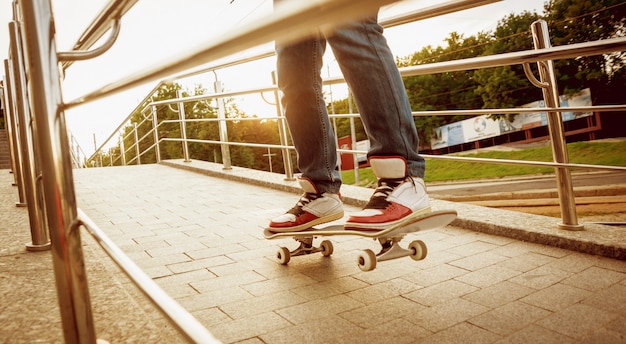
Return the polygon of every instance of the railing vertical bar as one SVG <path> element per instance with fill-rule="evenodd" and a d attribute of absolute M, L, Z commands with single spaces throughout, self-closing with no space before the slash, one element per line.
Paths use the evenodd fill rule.
<path fill-rule="evenodd" d="M 137 165 L 141 165 L 141 154 L 139 144 L 138 131 L 138 127 L 137 123 L 134 123 L 133 129 L 133 133 L 135 142 L 134 144 L 135 148 L 135 154 L 137 161 Z"/>
<path fill-rule="evenodd" d="M 184 162 L 191 162 L 189 154 L 189 150 L 187 138 L 186 123 L 186 115 L 184 106 L 184 102 L 180 101 L 178 104 L 178 111 L 180 123 L 179 122 L 181 132 L 183 152 L 184 156 Z M 182 90 L 177 90 L 177 97 L 182 99 Z"/>
<path fill-rule="evenodd" d="M 352 150 L 357 150 L 356 130 L 355 125 L 355 118 L 351 116 L 349 120 L 350 124 L 351 140 Z M 360 172 L 358 158 L 356 154 L 352 154 L 353 164 L 353 171 L 355 178 L 355 184 L 358 185 L 360 184 Z M 354 113 L 352 98 L 352 93 L 349 89 L 348 96 L 348 108 L 349 113 Z"/>
<path fill-rule="evenodd" d="M 157 111 L 156 106 L 151 106 L 151 110 L 153 121 L 152 120 L 153 126 L 153 131 L 155 146 L 155 155 L 156 163 L 160 163 L 161 161 L 160 146 L 160 141 L 159 137 L 158 128 L 159 127 L 158 122 Z"/>
<path fill-rule="evenodd" d="M 102 161 L 102 157 L 101 150 L 96 148 L 97 146 L 96 134 L 94 132 L 93 137 L 94 149 L 97 149 L 94 151 L 94 155 L 97 154 L 98 154 L 98 161 L 95 163 L 97 164 L 99 163 L 98 167 L 103 167 Z"/>
<path fill-rule="evenodd" d="M 37 124 L 37 143 L 43 176 L 44 196 L 52 247 L 52 258 L 65 342 L 70 343 L 96 343 L 96 338 L 80 234 L 76 227 L 77 213 L 73 174 L 68 143 L 65 115 L 60 106 L 62 104 L 59 65 L 56 56 L 52 10 L 50 0 L 20 0 L 19 4 L 24 22 L 22 34 L 24 43 L 28 47 L 26 60 L 29 72 L 30 105 Z"/>
<path fill-rule="evenodd" d="M 15 184 L 18 189 L 18 201 L 15 206 L 22 207 L 26 206 L 25 195 L 23 188 L 23 177 L 21 163 L 21 152 L 19 134 L 19 124 L 16 117 L 16 100 L 15 95 L 13 70 L 12 66 L 14 62 L 10 60 L 4 60 L 5 73 L 6 77 L 5 82 L 7 93 L 6 99 L 8 100 L 5 110 L 7 114 L 7 127 L 9 130 L 9 142 L 10 144 Z"/>
<path fill-rule="evenodd" d="M 583 230 L 584 226 L 578 224 L 576 211 L 576 207 L 570 170 L 567 168 L 556 167 L 555 170 L 558 194 L 559 194 L 562 222 L 557 226 L 562 229 L 575 230 Z M 568 155 L 561 112 L 555 111 L 547 111 L 548 129 L 550 138 L 554 161 L 558 163 L 568 163 Z M 560 107 L 558 87 L 557 86 L 553 60 L 538 61 L 539 72 L 542 82 L 547 83 L 547 87 L 542 87 L 546 107 L 555 108 Z M 551 47 L 547 24 L 543 19 L 532 23 L 531 28 L 534 44 L 536 49 L 542 49 Z"/>
<path fill-rule="evenodd" d="M 15 105 L 14 108 L 19 129 L 19 142 L 21 157 L 21 166 L 23 187 L 24 195 L 29 214 L 29 219 L 31 238 L 31 242 L 26 244 L 26 249 L 30 251 L 39 251 L 51 249 L 46 224 L 43 218 L 43 211 L 38 207 L 37 196 L 37 176 L 35 151 L 33 146 L 34 142 L 32 134 L 36 133 L 29 108 L 27 104 L 28 96 L 26 88 L 26 84 L 24 66 L 24 59 L 22 52 L 19 25 L 15 20 L 8 24 L 11 38 L 11 55 L 14 80 L 13 85 Z"/>
<path fill-rule="evenodd" d="M 13 141 L 11 125 L 11 115 L 9 112 L 10 110 L 8 105 L 9 101 L 8 94 L 8 82 L 6 78 L 8 74 L 7 72 L 3 78 L 3 85 L 0 89 L 0 93 L 3 109 L 4 109 L 5 129 L 7 133 L 7 136 L 9 147 L 10 165 L 11 163 L 10 171 L 13 176 L 14 180 L 13 185 L 17 185 L 16 173 L 14 173 L 15 167 L 15 158 L 13 152 Z M 3 65 L 6 65 L 8 68 L 8 61 L 5 59 Z"/>
<path fill-rule="evenodd" d="M 278 125 L 280 145 L 283 146 L 288 146 L 288 132 L 286 120 L 282 107 L 281 102 L 280 93 L 276 89 L 274 92 L 276 113 L 279 118 L 277 121 Z M 285 174 L 285 180 L 294 180 L 293 166 L 290 151 L 286 147 L 281 149 L 283 159 L 283 163 Z M 276 73 L 272 72 L 272 82 L 275 86 L 277 83 Z"/>
<path fill-rule="evenodd" d="M 218 105 L 218 117 L 220 120 L 218 123 L 219 127 L 219 131 L 220 141 L 228 142 L 227 124 L 225 120 L 226 116 L 225 111 L 225 107 L 224 102 L 222 98 L 215 98 Z M 230 152 L 230 147 L 226 144 L 221 145 L 222 161 L 223 167 L 226 171 L 232 169 L 231 157 Z M 223 88 L 222 84 L 219 80 L 214 82 L 215 92 L 218 93 L 223 92 Z"/>
<path fill-rule="evenodd" d="M 119 139 L 119 148 L 121 156 L 121 162 L 122 166 L 126 166 L 126 159 L 124 139 L 124 135 L 122 134 Z"/>

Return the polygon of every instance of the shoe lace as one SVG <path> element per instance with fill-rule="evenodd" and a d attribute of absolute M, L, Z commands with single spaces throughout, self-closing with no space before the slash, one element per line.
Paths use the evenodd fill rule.
<path fill-rule="evenodd" d="M 304 193 L 294 207 L 287 211 L 287 213 L 294 214 L 292 215 L 298 216 L 302 215 L 304 212 L 303 208 L 304 206 L 322 196 L 314 193 Z"/>
<path fill-rule="evenodd" d="M 379 179 L 378 186 L 375 190 L 369 201 L 363 209 L 385 209 L 390 203 L 387 199 L 394 189 L 406 180 L 411 178 L 409 176 L 408 178 L 388 179 Z"/>

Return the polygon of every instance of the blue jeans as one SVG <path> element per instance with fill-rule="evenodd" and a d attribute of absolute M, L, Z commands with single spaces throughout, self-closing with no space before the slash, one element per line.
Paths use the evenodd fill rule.
<path fill-rule="evenodd" d="M 282 103 L 298 156 L 298 166 L 303 176 L 312 180 L 320 192 L 338 192 L 341 185 L 341 177 L 337 167 L 336 141 L 323 97 L 321 73 L 324 53 L 328 42 L 357 103 L 361 118 L 370 141 L 368 156 L 399 156 L 406 159 L 408 166 L 408 175 L 423 178 L 425 169 L 425 160 L 417 153 L 418 137 L 405 87 L 376 15 L 366 19 L 343 26 L 326 37 L 319 36 L 299 43 L 286 45 L 276 43 L 278 85 L 283 93 Z"/>

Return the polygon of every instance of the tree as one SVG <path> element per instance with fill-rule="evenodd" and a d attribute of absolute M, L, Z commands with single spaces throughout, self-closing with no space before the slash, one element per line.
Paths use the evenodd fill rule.
<path fill-rule="evenodd" d="M 482 100 L 474 94 L 473 90 L 477 87 L 473 71 L 451 72 L 407 77 L 404 81 L 410 103 L 413 111 L 445 110 L 482 108 Z M 478 35 L 465 38 L 460 34 L 453 31 L 446 40 L 448 45 L 444 48 L 428 46 L 408 57 L 397 61 L 400 67 L 468 58 L 477 56 L 482 54 L 491 37 L 486 33 L 479 33 Z M 415 120 L 418 131 L 420 142 L 429 142 L 431 133 L 436 127 L 462 119 L 466 116 L 453 116 L 419 116 Z"/>
<path fill-rule="evenodd" d="M 546 8 L 552 41 L 555 46 L 586 42 L 622 36 L 626 35 L 626 1 L 620 0 L 557 0 Z M 626 62 L 626 52 L 621 51 L 611 54 L 579 57 L 555 62 L 560 92 L 567 94 L 574 93 L 584 88 L 590 87 L 592 92 L 592 103 L 597 104 L 619 103 L 623 102 L 623 91 L 625 86 Z"/>
<path fill-rule="evenodd" d="M 352 97 L 335 101 L 331 104 L 329 104 L 327 110 L 329 114 L 339 114 L 345 114 L 358 113 L 358 108 Z M 351 121 L 350 118 L 337 118 L 335 119 L 331 119 L 331 123 L 334 123 L 336 127 L 336 134 L 339 138 L 353 135 L 350 125 Z M 358 141 L 366 140 L 367 136 L 364 127 L 360 118 L 354 118 L 355 135 L 356 134 L 355 140 Z M 351 104 L 348 104 L 350 100 Z"/>
<path fill-rule="evenodd" d="M 473 74 L 478 85 L 473 93 L 483 98 L 482 108 L 510 108 L 526 104 L 541 98 L 542 94 L 541 90 L 532 85 L 528 80 L 521 65 L 515 65 L 484 69 L 479 69 Z M 530 29 L 531 24 L 540 18 L 536 12 L 525 11 L 518 15 L 511 14 L 499 21 L 494 33 L 491 43 L 487 45 L 482 55 L 492 55 L 533 49 L 532 35 Z M 493 117 L 501 117 L 497 115 Z"/>
<path fill-rule="evenodd" d="M 446 40 L 447 47 L 424 47 L 419 51 L 396 61 L 400 67 L 506 53 L 534 49 L 531 28 L 532 23 L 540 19 L 547 19 L 550 30 L 551 39 L 554 46 L 591 41 L 626 35 L 626 0 L 552 0 L 544 6 L 544 15 L 527 11 L 517 14 L 510 13 L 499 21 L 494 32 L 482 32 L 467 38 L 453 31 Z M 514 108 L 543 98 L 542 90 L 532 85 L 524 72 L 522 64 L 494 68 L 407 77 L 404 81 L 413 111 L 494 108 Z M 621 103 L 626 83 L 626 52 L 618 52 L 611 54 L 576 58 L 555 62 L 558 85 L 561 94 L 570 94 L 587 87 L 592 88 L 593 104 Z M 432 129 L 464 118 L 460 116 L 424 116 L 414 119 L 422 142 L 429 141 Z M 344 109 L 347 99 L 334 102 L 335 109 Z M 342 121 L 338 134 L 342 137 L 346 130 Z M 497 118 L 505 115 L 491 115 Z"/>
<path fill-rule="evenodd" d="M 177 98 L 178 91 L 182 90 L 181 84 L 163 84 L 155 93 L 151 99 L 141 106 L 130 116 L 130 124 L 123 129 L 124 148 L 127 162 L 136 158 L 136 149 L 131 149 L 136 144 L 135 140 L 134 129 L 137 124 L 137 137 L 139 141 L 139 152 L 144 152 L 141 158 L 141 164 L 156 162 L 155 148 L 147 149 L 155 145 L 153 132 L 152 109 L 148 107 L 150 102 Z M 181 139 L 181 125 L 177 122 L 165 122 L 179 119 L 179 104 L 156 105 L 157 129 L 159 140 L 166 138 Z M 188 120 L 215 118 L 214 110 L 206 100 L 201 100 L 194 102 L 183 102 L 185 117 Z M 217 124 L 213 122 L 207 124 L 202 122 L 192 122 L 186 122 L 185 129 L 188 137 L 208 139 L 212 136 L 215 140 L 218 136 Z M 160 144 L 161 159 L 174 159 L 183 157 L 182 143 L 174 141 L 165 141 Z M 206 148 L 199 144 L 189 143 L 190 156 L 207 156 Z M 202 95 L 207 93 L 201 86 L 197 86 L 190 95 L 189 91 L 182 91 L 181 96 L 186 97 L 193 95 Z"/>

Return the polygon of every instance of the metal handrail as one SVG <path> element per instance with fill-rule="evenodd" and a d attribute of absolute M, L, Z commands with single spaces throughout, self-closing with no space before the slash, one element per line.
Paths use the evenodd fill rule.
<path fill-rule="evenodd" d="M 72 164 L 63 110 L 120 92 L 139 84 L 184 72 L 199 64 L 230 56 L 234 53 L 269 41 L 280 35 L 286 42 L 308 36 L 310 27 L 320 27 L 325 30 L 334 25 L 372 11 L 379 6 L 394 1 L 382 0 L 355 3 L 350 0 L 313 0 L 304 5 L 295 5 L 278 10 L 272 18 L 260 21 L 224 36 L 218 40 L 163 66 L 154 67 L 103 87 L 99 90 L 67 103 L 62 102 L 59 82 L 63 69 L 71 65 L 71 60 L 59 66 L 59 59 L 68 59 L 100 53 L 113 42 L 90 53 L 84 53 L 105 34 L 111 21 L 117 21 L 135 4 L 136 0 L 112 0 L 74 46 L 74 53 L 58 53 L 55 46 L 52 15 L 49 0 L 20 0 L 19 7 L 24 29 L 24 46 L 28 46 L 28 61 L 22 62 L 14 54 L 9 64 L 5 62 L 5 70 L 17 70 L 21 77 L 24 72 L 10 63 L 24 63 L 29 67 L 29 97 L 21 97 L 9 112 L 29 101 L 37 124 L 37 157 L 33 158 L 29 152 L 22 158 L 41 163 L 41 170 L 47 171 L 41 178 L 46 209 L 54 210 L 46 213 L 52 245 L 52 257 L 65 337 L 67 342 L 95 342 L 95 332 L 78 228 L 84 226 L 109 255 L 190 341 L 215 341 L 213 337 L 191 316 L 157 288 L 153 282 L 132 263 L 77 206 L 73 187 Z M 624 50 L 626 43 L 624 37 L 607 40 L 553 48 L 542 48 L 537 50 L 410 67 L 402 70 L 403 75 L 417 75 L 540 61 Z M 497 160 L 497 163 L 505 163 L 550 166 L 559 169 L 582 168 L 616 168 L 609 166 L 582 165 L 559 162 L 550 163 Z M 249 145 L 293 149 L 289 146 L 189 139 L 182 137 L 181 142 L 203 142 L 225 145 Z M 441 6 L 437 13 L 472 4 L 479 5 L 490 1 L 450 1 L 448 10 Z M 559 113 L 568 109 L 551 107 L 538 110 Z M 158 142 L 177 140 L 170 137 L 156 141 L 149 149 L 158 148 Z M 217 92 L 212 98 L 223 98 L 234 92 Z M 12 81 L 18 80 L 21 85 L 11 87 L 24 87 L 25 82 L 11 74 Z M 327 79 L 326 83 L 343 82 L 342 78 Z M 471 161 L 494 162 L 487 159 L 464 158 Z M 138 150 L 140 140 L 135 129 L 135 146 Z M 402 21 L 396 18 L 387 25 L 399 25 Z M 604 107 L 604 111 L 617 111 L 618 107 Z M 276 92 L 277 88 L 273 86 L 263 90 Z M 221 124 L 230 119 L 218 118 Z M 454 158 L 437 156 L 431 158 L 448 159 Z M 14 45 L 12 49 L 22 49 L 21 45 Z M 136 108 L 141 109 L 149 97 Z M 178 98 L 178 103 L 191 100 Z M 138 158 L 148 150 L 136 154 Z M 31 174 L 27 182 L 34 182 Z M 363 153 L 358 151 L 341 150 L 347 152 Z"/>
<path fill-rule="evenodd" d="M 100 146 L 95 149 L 95 152 L 102 150 L 111 139 L 113 139 L 118 131 L 123 128 L 130 119 L 134 112 L 142 108 L 144 103 L 148 102 L 154 93 L 163 85 L 172 80 L 187 78 L 197 75 L 215 71 L 275 56 L 275 51 L 272 49 L 248 56 L 230 59 L 228 61 L 215 64 L 200 69 L 196 68 L 176 74 L 171 75 L 166 81 L 160 81 L 135 108 L 129 114 L 113 132 L 103 142 Z M 498 2 L 503 0 L 452 0 L 447 2 L 420 9 L 388 18 L 382 18 L 379 24 L 385 28 L 397 26 L 403 24 L 436 17 L 442 15 L 477 7 L 492 3 Z M 107 20 L 99 19 L 100 27 L 98 27 L 100 38 L 106 31 L 105 25 Z M 87 34 L 87 32 L 95 31 L 95 29 L 88 29 L 83 36 L 87 36 L 96 35 L 93 33 Z M 107 15 L 101 14 L 109 20 L 115 19 L 110 13 Z M 80 105 L 80 100 L 69 101 L 69 104 Z M 332 83 L 334 79 L 327 79 L 325 83 Z M 83 46 L 77 44 L 74 49 L 78 49 Z M 129 1 L 119 0 L 116 2 L 131 2 Z M 266 90 L 270 91 L 277 88 L 273 87 Z M 343 82 L 337 79 L 337 83 Z M 82 42 L 82 37 L 78 42 Z M 85 47 L 90 47 L 90 45 L 85 45 Z M 247 46 L 246 49 L 253 47 Z"/>
<path fill-rule="evenodd" d="M 550 59 L 559 59 L 574 58 L 580 56 L 597 55 L 617 51 L 626 50 L 626 36 L 598 41 L 572 44 L 568 45 L 537 50 L 524 51 L 441 62 L 399 68 L 402 77 L 432 74 L 473 69 L 497 67 L 513 64 L 523 64 Z M 549 108 L 534 109 L 530 108 L 518 109 L 491 109 L 469 110 L 455 110 L 420 112 L 414 112 L 414 115 L 441 115 L 517 113 L 558 110 Z M 278 89 L 275 85 L 242 90 L 195 96 L 181 99 L 185 101 L 194 101 L 218 98 L 222 98 L 274 91 Z M 96 151 L 94 155 L 106 145 L 109 141 L 115 137 L 115 133 L 125 126 L 133 113 L 142 107 L 141 103 L 101 145 Z M 595 109 L 603 111 L 620 111 L 619 106 L 604 106 L 600 107 L 588 107 L 566 108 L 573 111 Z M 324 78 L 324 84 L 343 84 L 346 80 L 341 76 Z M 182 101 L 178 98 L 169 99 L 152 102 L 145 106 L 172 104 Z M 149 94 L 150 96 L 159 89 L 155 88 Z"/>
<path fill-rule="evenodd" d="M 413 111 L 412 116 L 446 116 L 469 115 L 502 114 L 534 113 L 541 112 L 613 112 L 626 110 L 626 105 L 597 105 L 593 106 L 543 107 L 519 108 L 482 109 L 458 110 L 443 110 Z M 490 163 L 514 164 L 550 167 L 608 170 L 624 170 L 624 167 L 581 164 L 570 164 L 524 161 L 515 161 L 496 159 L 466 158 L 456 156 L 452 157 L 436 155 L 424 155 L 423 156 L 430 159 L 468 161 Z M 277 88 L 271 87 L 227 92 L 222 93 L 161 100 L 149 103 L 147 106 L 167 105 L 182 102 L 187 102 L 205 100 L 259 92 L 264 92 Z M 256 147 L 260 148 L 289 149 L 293 150 L 294 146 L 270 144 L 239 143 L 211 140 L 187 139 L 188 142 Z M 222 119 L 214 118 L 186 119 L 188 123 L 196 122 L 245 121 L 282 120 L 281 116 L 265 116 L 263 117 L 237 118 L 226 118 Z M 360 114 L 330 114 L 329 118 L 359 118 Z M 172 142 L 177 141 L 182 143 L 182 139 L 172 138 L 161 138 L 158 142 L 148 147 L 146 151 L 156 147 L 158 143 L 167 141 Z M 368 153 L 365 151 L 337 149 L 339 153 L 363 154 Z M 168 123 L 180 123 L 180 120 L 161 120 L 157 126 Z M 151 129 L 138 141 L 142 141 L 155 129 Z M 124 137 L 131 136 L 132 131 Z M 96 151 L 90 160 L 98 153 Z M 136 143 L 127 150 L 135 147 Z M 420 70 L 419 74 L 424 73 Z"/>
<path fill-rule="evenodd" d="M 104 34 L 112 28 L 110 22 L 118 20 L 126 14 L 139 0 L 111 0 L 99 14 L 90 24 L 79 38 L 73 47 L 73 51 L 84 51 L 91 48 Z M 62 62 L 62 68 L 65 69 L 69 67 L 74 61 L 72 60 L 67 60 Z"/>
<path fill-rule="evenodd" d="M 108 86 L 74 103 L 62 103 L 60 82 L 64 70 L 73 60 L 96 56 L 110 47 L 119 31 L 119 19 L 136 1 L 112 0 L 102 13 L 83 35 L 72 52 L 61 53 L 56 50 L 54 31 L 51 4 L 46 0 L 14 0 L 14 16 L 24 27 L 24 44 L 16 47 L 21 52 L 24 46 L 28 46 L 28 60 L 19 62 L 12 58 L 12 63 L 23 63 L 29 71 L 29 102 L 37 123 L 37 158 L 26 156 L 31 162 L 40 161 L 43 174 L 42 183 L 45 208 L 51 210 L 46 213 L 51 238 L 52 256 L 65 340 L 69 342 L 96 343 L 96 337 L 78 227 L 86 225 L 90 231 L 101 243 L 107 241 L 77 207 L 72 172 L 72 162 L 64 111 L 73 105 L 95 100 L 99 97 L 119 92 L 138 84 L 186 70 L 197 64 L 228 56 L 241 49 L 270 41 L 277 37 L 290 41 L 299 39 L 310 34 L 310 27 L 319 27 L 323 30 L 327 30 L 338 24 L 373 12 L 383 5 L 394 0 L 373 0 L 365 3 L 348 0 L 312 0 L 305 5 L 293 3 L 275 11 L 276 15 L 267 20 L 263 20 L 226 36 L 221 40 L 164 67 L 160 66 Z M 199 324 L 183 319 L 187 326 L 182 329 L 189 340 L 208 342 L 215 341 L 206 331 L 201 331 L 198 338 L 188 331 L 195 331 Z M 86 51 L 107 31 L 104 27 L 110 20 L 114 20 L 114 30 L 111 40 L 100 48 L 90 52 Z M 103 247 L 118 264 L 124 261 L 107 243 Z M 135 281 L 142 279 L 132 268 L 127 266 L 126 270 Z M 178 315 L 165 310 L 169 319 L 175 322 Z M 17 106 L 26 106 L 26 97 L 21 97 Z M 19 86 L 26 86 L 24 81 Z"/>
<path fill-rule="evenodd" d="M 503 0 L 452 0 L 440 4 L 418 9 L 393 16 L 382 18 L 378 23 L 384 28 L 390 28 L 405 24 L 428 19 L 485 5 L 498 2 Z M 224 62 L 188 72 L 184 72 L 173 76 L 172 79 L 181 79 L 209 72 L 239 65 L 275 56 L 275 50 L 271 49 L 248 56 L 229 60 Z"/>
<path fill-rule="evenodd" d="M 478 7 L 497 2 L 502 0 L 454 0 L 430 6 L 387 18 L 380 21 L 381 26 L 388 28 L 397 26 L 418 21 L 432 18 Z"/>
<path fill-rule="evenodd" d="M 351 0 L 312 0 L 304 3 L 289 2 L 275 9 L 273 15 L 268 18 L 262 18 L 243 27 L 224 34 L 194 51 L 190 52 L 159 66 L 152 67 L 120 80 L 101 87 L 91 93 L 65 103 L 63 108 L 66 110 L 79 105 L 106 97 L 152 81 L 157 81 L 188 70 L 201 64 L 227 57 L 244 50 L 272 41 L 278 36 L 284 43 L 293 42 L 313 34 L 310 28 L 318 28 L 323 31 L 356 18 L 365 16 L 375 12 L 382 6 L 396 1 L 393 0 L 370 0 L 366 2 L 358 2 L 358 7 Z"/>
<path fill-rule="evenodd" d="M 626 167 L 620 166 L 599 165 L 589 164 L 567 163 L 550 162 L 519 160 L 484 158 L 476 158 L 456 156 L 421 154 L 425 158 L 435 160 L 444 160 L 473 162 L 516 165 L 523 165 L 539 167 L 547 167 L 577 169 L 592 170 L 626 171 Z M 181 138 L 161 138 L 157 143 L 166 142 L 184 142 L 199 143 L 219 145 L 224 145 L 259 148 L 284 149 L 296 150 L 293 145 L 268 144 L 245 142 L 226 142 L 218 140 L 196 139 L 188 138 L 184 140 Z M 366 154 L 368 151 L 349 149 L 337 149 L 337 153 L 358 154 Z M 225 120 L 214 118 L 207 118 L 203 119 L 187 119 L 186 122 L 217 122 Z M 248 118 L 242 119 L 228 118 L 224 121 L 259 120 L 261 118 Z M 179 120 L 165 120 L 160 123 L 179 123 Z M 156 143 L 146 148 L 142 154 L 155 147 Z M 594 110 L 593 107 L 580 107 L 574 109 L 583 109 Z M 544 111 L 549 111 L 549 109 L 543 108 L 530 108 L 532 109 Z M 565 111 L 570 110 L 570 108 L 560 108 L 554 111 Z M 335 118 L 345 117 L 346 115 L 331 115 Z M 622 105 L 620 111 L 626 110 L 626 105 Z M 358 117 L 358 114 L 347 115 Z M 613 108 L 619 108 L 616 106 L 610 106 Z M 601 110 L 598 106 L 595 110 Z M 444 115 L 452 115 L 449 112 Z M 268 119 L 264 117 L 263 120 Z"/>
<path fill-rule="evenodd" d="M 403 76 L 409 76 L 469 70 L 535 62 L 549 60 L 555 60 L 597 55 L 626 50 L 626 37 L 619 37 L 589 42 L 572 44 L 547 48 L 485 56 L 413 66 L 402 68 L 401 72 Z"/>
<path fill-rule="evenodd" d="M 78 221 L 80 225 L 84 227 L 111 258 L 155 305 L 166 317 L 170 318 L 181 334 L 183 334 L 188 341 L 196 343 L 216 343 L 218 342 L 205 327 L 181 306 L 170 297 L 142 270 L 85 214 L 82 210 L 78 209 Z"/>
<path fill-rule="evenodd" d="M 577 223 L 571 178 L 569 169 L 578 167 L 568 163 L 567 152 L 564 142 L 565 138 L 562 126 L 561 113 L 572 109 L 558 107 L 556 82 L 552 65 L 548 57 L 570 58 L 580 56 L 581 54 L 594 55 L 613 52 L 626 49 L 626 37 L 621 37 L 593 42 L 575 44 L 554 48 L 550 47 L 548 36 L 535 35 L 535 40 L 539 46 L 534 50 L 503 54 L 401 68 L 402 76 L 429 74 L 471 69 L 495 67 L 513 64 L 523 64 L 527 71 L 529 62 L 537 62 L 540 66 L 541 82 L 532 77 L 536 86 L 544 88 L 544 97 L 549 108 L 527 109 L 514 109 L 462 110 L 440 111 L 439 114 L 451 115 L 475 113 L 498 113 L 544 112 L 548 113 L 548 127 L 553 148 L 554 163 L 548 165 L 540 162 L 538 164 L 554 167 L 557 174 L 557 183 L 560 187 L 559 192 L 563 218 L 563 223 L 559 224 L 560 228 L 580 231 L 583 227 Z M 154 106 L 221 98 L 237 95 L 271 91 L 276 92 L 277 87 L 270 87 L 231 92 L 170 99 L 151 102 L 148 106 Z M 206 140 L 200 140 L 192 141 L 183 136 L 182 141 L 184 152 L 188 150 L 187 146 L 188 142 L 202 142 L 219 143 L 222 148 L 240 144 L 234 144 L 223 138 L 218 141 Z M 624 108 L 619 106 L 591 107 L 578 107 L 578 109 L 605 111 L 618 111 Z M 532 27 L 533 31 L 547 32 L 546 22 L 538 21 Z M 344 82 L 343 77 L 336 77 L 323 80 L 328 84 Z M 229 120 L 222 116 L 215 120 L 221 125 Z M 413 115 L 433 115 L 434 112 L 417 112 Z M 483 160 L 477 159 L 472 161 L 494 163 L 497 161 L 488 159 Z M 283 144 L 275 147 L 286 149 L 293 149 Z M 597 169 L 611 169 L 611 166 L 601 166 Z M 230 168 L 230 163 L 225 161 L 225 168 Z M 223 154 L 224 159 L 230 158 L 227 153 Z M 187 153 L 185 153 L 185 161 L 189 160 Z M 258 144 L 247 144 L 257 148 Z M 510 160 L 502 163 L 511 164 Z M 158 150 L 158 142 L 154 146 Z M 185 123 L 183 118 L 180 123 Z M 588 164 L 585 168 L 592 166 Z M 282 118 L 278 116 L 280 122 Z M 352 117 L 357 115 L 348 115 Z"/>

